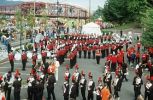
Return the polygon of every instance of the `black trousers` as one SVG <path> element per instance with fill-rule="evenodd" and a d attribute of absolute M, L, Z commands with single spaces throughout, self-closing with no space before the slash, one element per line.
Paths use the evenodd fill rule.
<path fill-rule="evenodd" d="M 11 70 L 12 73 L 14 70 L 14 61 L 12 60 L 10 60 Z"/>
<path fill-rule="evenodd" d="M 88 100 L 93 100 L 94 99 L 93 92 L 94 91 L 88 91 Z"/>
<path fill-rule="evenodd" d="M 96 56 L 96 58 L 97 64 L 100 64 L 100 56 Z"/>
<path fill-rule="evenodd" d="M 150 95 L 149 91 L 148 93 L 147 90 L 145 90 L 145 93 L 144 100 L 151 100 Z"/>
<path fill-rule="evenodd" d="M 46 61 L 46 57 L 42 57 L 43 64 L 45 65 Z"/>
<path fill-rule="evenodd" d="M 119 97 L 118 90 L 117 88 L 119 88 L 115 86 L 114 89 L 114 94 L 115 98 Z"/>
<path fill-rule="evenodd" d="M 135 100 L 137 100 L 137 98 L 141 93 L 141 87 L 138 87 L 134 86 L 135 98 Z"/>
<path fill-rule="evenodd" d="M 95 59 L 95 50 L 92 51 L 93 55 L 93 59 Z"/>
<path fill-rule="evenodd" d="M 20 100 L 20 91 L 14 91 L 14 100 Z"/>
<path fill-rule="evenodd" d="M 47 87 L 48 97 L 48 99 L 46 100 L 51 100 L 51 94 L 53 98 L 53 100 L 56 100 L 54 91 L 54 87 L 50 88 Z"/>
<path fill-rule="evenodd" d="M 28 96 L 28 100 L 32 100 L 32 87 L 28 87 L 27 90 Z"/>
<path fill-rule="evenodd" d="M 11 91 L 11 87 L 8 87 L 7 94 L 6 92 L 7 96 L 7 100 L 12 100 L 10 99 Z"/>
<path fill-rule="evenodd" d="M 76 95 L 78 98 L 79 94 L 79 83 L 76 83 Z"/>
<path fill-rule="evenodd" d="M 88 59 L 92 58 L 91 57 L 91 51 L 88 51 Z"/>
<path fill-rule="evenodd" d="M 97 95 L 96 98 L 96 100 L 101 100 L 101 96 L 99 95 Z"/>
<path fill-rule="evenodd" d="M 79 51 L 79 57 L 80 59 L 82 55 L 82 51 Z"/>
<path fill-rule="evenodd" d="M 102 56 L 103 59 L 105 56 L 105 50 L 101 50 Z"/>
<path fill-rule="evenodd" d="M 27 60 L 22 60 L 22 64 L 23 66 L 22 70 L 25 70 Z"/>
<path fill-rule="evenodd" d="M 112 93 L 111 84 L 111 82 L 107 82 L 107 85 L 109 89 L 110 93 Z"/>
<path fill-rule="evenodd" d="M 122 80 L 124 80 L 124 78 L 127 82 L 128 78 L 127 80 L 126 76 L 124 72 L 122 75 Z"/>
<path fill-rule="evenodd" d="M 136 57 L 136 64 L 139 64 L 140 60 L 141 59 Z"/>
<path fill-rule="evenodd" d="M 85 87 L 82 87 L 81 90 L 81 92 L 83 100 L 86 100 L 85 91 Z"/>
<path fill-rule="evenodd" d="M 109 54 L 109 49 L 104 50 L 106 51 L 106 58 Z"/>
<path fill-rule="evenodd" d="M 111 63 L 111 71 L 115 72 L 116 68 L 116 63 Z"/>
<path fill-rule="evenodd" d="M 64 96 L 64 100 L 69 100 L 69 97 L 68 96 Z"/>
<path fill-rule="evenodd" d="M 88 51 L 84 50 L 84 58 L 86 58 L 87 52 Z"/>

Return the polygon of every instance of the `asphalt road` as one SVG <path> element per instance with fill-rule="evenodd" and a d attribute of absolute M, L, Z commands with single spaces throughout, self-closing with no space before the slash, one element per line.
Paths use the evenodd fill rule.
<path fill-rule="evenodd" d="M 77 60 L 79 65 L 79 71 L 84 70 L 84 71 L 86 74 L 87 81 L 88 80 L 87 76 L 89 71 L 91 71 L 93 75 L 93 79 L 97 85 L 97 83 L 98 77 L 101 76 L 102 78 L 102 74 L 104 70 L 104 64 L 105 60 L 103 59 L 101 59 L 101 61 L 100 65 L 97 65 L 95 59 L 84 59 L 82 58 Z M 133 70 L 130 67 L 129 69 L 129 73 L 128 77 L 129 81 L 127 82 L 124 81 L 122 85 L 121 92 L 119 92 L 120 98 L 120 100 L 134 100 L 134 94 L 133 87 L 132 83 L 134 75 L 135 75 Z M 15 61 L 15 70 L 16 68 L 20 70 L 22 79 L 23 79 L 23 84 L 21 92 L 21 99 L 26 99 L 27 97 L 27 91 L 26 86 L 27 88 L 26 79 L 29 74 L 31 66 L 31 62 L 30 60 L 27 64 L 26 71 L 22 71 L 22 66 L 21 61 Z M 59 80 L 58 80 L 56 85 L 55 86 L 55 90 L 56 100 L 63 100 L 63 96 L 62 87 L 64 80 L 63 76 L 64 74 L 66 64 L 69 64 L 69 62 L 70 61 L 66 60 L 65 61 L 59 68 Z M 10 65 L 7 61 L 0 64 L 0 74 L 3 74 L 10 70 Z M 44 98 L 47 98 L 47 92 L 45 88 L 44 94 Z M 77 99 L 78 100 L 82 100 L 81 93 Z M 144 86 L 142 86 L 142 94 L 144 94 Z M 73 73 L 74 69 L 70 69 L 70 72 Z M 12 92 L 12 99 L 10 100 L 14 100 L 13 97 L 13 90 Z M 93 99 L 96 100 L 96 99 L 97 98 Z M 86 94 L 87 96 L 87 93 Z"/>

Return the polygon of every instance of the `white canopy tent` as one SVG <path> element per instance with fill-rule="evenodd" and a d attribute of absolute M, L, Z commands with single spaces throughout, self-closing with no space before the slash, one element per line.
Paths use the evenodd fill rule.
<path fill-rule="evenodd" d="M 88 23 L 82 27 L 82 33 L 85 34 L 91 34 L 102 35 L 100 28 L 100 26 L 98 24 L 91 22 L 89 23 Z"/>

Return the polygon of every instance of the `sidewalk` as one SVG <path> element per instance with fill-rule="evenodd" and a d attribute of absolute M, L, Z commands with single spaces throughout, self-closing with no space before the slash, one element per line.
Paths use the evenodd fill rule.
<path fill-rule="evenodd" d="M 0 41 L 0 63 L 1 63 L 7 60 L 8 56 L 7 49 L 5 45 L 3 45 Z M 14 48 L 18 48 L 20 45 L 20 41 L 18 39 L 17 41 L 13 41 L 11 42 L 11 46 Z M 30 39 L 27 39 L 22 41 L 22 45 L 28 42 L 30 42 Z"/>

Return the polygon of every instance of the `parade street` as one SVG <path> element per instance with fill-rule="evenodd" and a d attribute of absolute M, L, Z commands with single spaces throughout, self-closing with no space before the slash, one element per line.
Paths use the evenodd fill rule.
<path fill-rule="evenodd" d="M 105 60 L 103 59 L 101 59 L 101 61 L 100 65 L 97 65 L 95 59 L 88 59 L 80 58 L 82 59 L 77 59 L 77 60 L 79 67 L 79 71 L 80 73 L 83 69 L 86 75 L 87 81 L 88 79 L 88 72 L 90 72 L 91 71 L 93 75 L 93 79 L 97 86 L 97 79 L 100 75 L 102 77 L 103 72 L 104 70 L 104 66 Z M 133 82 L 133 78 L 135 75 L 134 71 L 130 68 L 129 69 L 129 75 L 127 76 L 129 80 L 127 81 L 129 82 L 123 81 L 121 92 L 119 92 L 120 100 L 134 100 L 134 92 L 132 82 Z M 27 96 L 27 85 L 26 80 L 29 74 L 31 66 L 31 60 L 29 60 L 27 64 L 26 71 L 22 71 L 22 65 L 21 61 L 15 61 L 15 68 L 19 69 L 21 74 L 22 80 L 21 100 L 26 100 Z M 65 61 L 59 68 L 59 79 L 56 84 L 55 86 L 55 90 L 56 100 L 63 100 L 63 92 L 62 87 L 64 80 L 64 73 L 66 64 L 69 64 L 69 60 L 65 60 Z M 7 61 L 1 64 L 0 65 L 0 74 L 3 74 L 10 70 L 10 63 Z M 44 97 L 45 99 L 43 100 L 46 100 L 47 96 L 46 86 L 45 85 Z M 79 91 L 79 97 L 77 97 L 77 100 L 82 100 L 81 94 Z M 142 90 L 141 91 L 143 95 L 144 93 L 144 86 L 142 86 Z M 74 68 L 72 69 L 70 69 L 71 75 L 73 74 Z M 13 90 L 11 93 L 11 100 L 13 100 Z M 96 100 L 96 96 L 94 96 L 94 100 Z M 86 97 L 87 95 L 87 90 L 86 92 Z M 143 74 L 143 78 L 144 80 L 144 76 Z M 114 77 L 114 74 L 113 75 Z"/>

